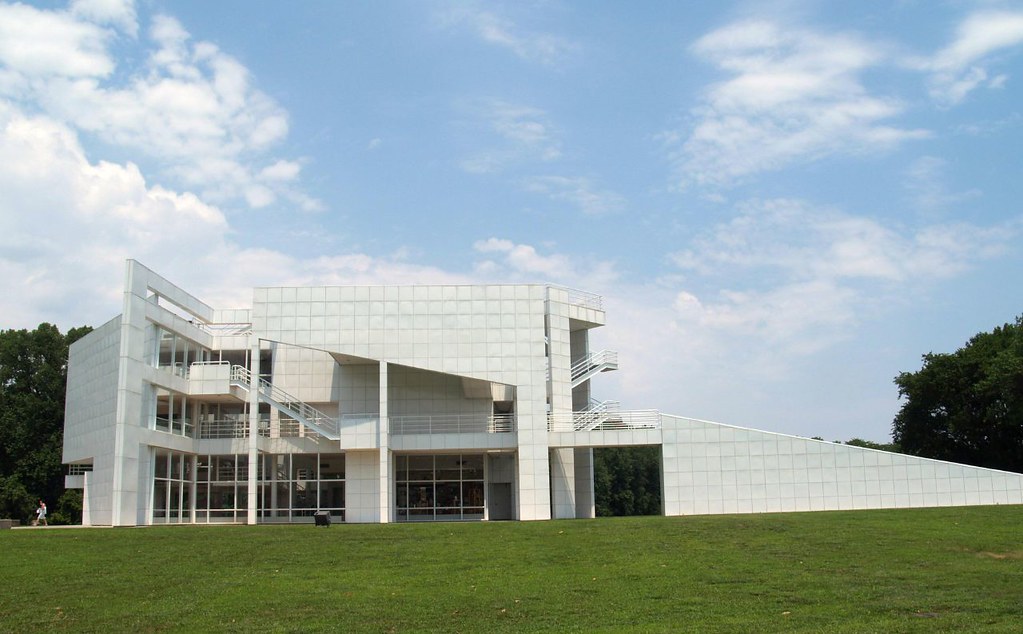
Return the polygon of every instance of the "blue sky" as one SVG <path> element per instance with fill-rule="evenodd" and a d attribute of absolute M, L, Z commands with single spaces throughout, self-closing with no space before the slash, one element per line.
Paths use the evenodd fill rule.
<path fill-rule="evenodd" d="M 299 284 L 554 282 L 605 295 L 609 324 L 593 334 L 596 345 L 620 352 L 621 370 L 597 379 L 596 395 L 637 407 L 798 435 L 886 440 L 898 402 L 893 376 L 919 367 L 922 353 L 953 350 L 977 332 L 1014 320 L 1021 311 L 1023 4 L 1002 2 L 748 2 L 724 3 L 440 2 L 306 3 L 85 0 L 0 5 L 0 327 L 99 325 L 120 311 L 123 260 L 132 256 L 217 306 L 247 305 L 252 285 Z"/>

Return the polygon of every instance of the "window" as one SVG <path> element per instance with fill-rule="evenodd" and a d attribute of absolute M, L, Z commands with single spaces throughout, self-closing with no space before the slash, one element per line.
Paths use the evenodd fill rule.
<path fill-rule="evenodd" d="M 439 455 L 396 455 L 395 478 L 395 502 L 398 521 L 469 520 L 478 520 L 484 518 L 484 456 L 480 454 L 443 454 Z"/>

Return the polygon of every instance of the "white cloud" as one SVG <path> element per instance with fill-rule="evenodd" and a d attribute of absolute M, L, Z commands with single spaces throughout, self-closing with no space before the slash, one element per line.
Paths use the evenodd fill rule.
<path fill-rule="evenodd" d="M 1023 11 L 982 11 L 970 15 L 959 25 L 954 41 L 929 59 L 912 61 L 911 65 L 932 73 L 930 84 L 931 95 L 939 101 L 949 105 L 957 104 L 978 87 L 1001 88 L 1007 80 L 1007 74 L 990 75 L 989 67 L 996 61 L 992 58 L 996 52 L 1017 47 L 1023 44 Z"/>
<path fill-rule="evenodd" d="M 450 4 L 445 10 L 436 13 L 440 23 L 446 26 L 459 26 L 467 29 L 484 42 L 508 50 L 521 59 L 551 66 L 559 65 L 572 56 L 578 49 L 578 45 L 565 37 L 547 33 L 528 30 L 521 27 L 508 17 L 500 15 L 492 8 L 484 9 L 477 5 L 463 2 Z"/>
<path fill-rule="evenodd" d="M 67 13 L 43 11 L 21 4 L 0 4 L 0 66 L 19 78 L 22 89 L 27 87 L 29 78 L 73 77 L 105 77 L 112 72 L 115 64 L 105 48 L 112 33 L 95 24 L 79 21 Z"/>
<path fill-rule="evenodd" d="M 136 37 L 138 31 L 137 16 L 134 0 L 73 0 L 69 7 L 72 15 L 83 17 L 87 20 L 97 24 L 110 24 L 115 26 L 132 37 Z"/>
<path fill-rule="evenodd" d="M 509 103 L 501 100 L 491 99 L 478 101 L 467 107 L 472 119 L 471 123 L 474 133 L 474 142 L 489 146 L 489 149 L 477 152 L 461 163 L 462 169 L 474 173 L 486 173 L 499 171 L 512 164 L 526 160 L 553 161 L 561 157 L 561 145 L 556 131 L 544 111 L 533 107 Z M 481 135 L 485 135 L 482 141 L 476 139 Z"/>
<path fill-rule="evenodd" d="M 923 156 L 914 161 L 907 170 L 905 186 L 914 205 L 926 213 L 937 213 L 962 202 L 975 199 L 981 196 L 980 190 L 973 188 L 959 192 L 950 191 L 946 184 L 948 180 L 947 175 L 948 169 L 946 160 L 932 156 Z"/>
<path fill-rule="evenodd" d="M 268 181 L 280 181 L 284 182 L 296 180 L 302 167 L 297 162 L 291 161 L 279 160 L 274 164 L 262 169 L 260 173 L 261 178 Z"/>
<path fill-rule="evenodd" d="M 755 173 L 778 169 L 794 162 L 812 160 L 838 153 L 856 153 L 888 149 L 905 141 L 926 137 L 927 131 L 897 127 L 887 122 L 901 114 L 905 107 L 896 99 L 871 95 L 860 80 L 860 75 L 886 58 L 883 49 L 851 35 L 789 28 L 769 21 L 748 21 L 732 24 L 704 36 L 694 43 L 690 51 L 733 76 L 707 90 L 703 105 L 692 110 L 692 129 L 666 131 L 662 136 L 671 151 L 681 185 L 727 185 Z"/>
<path fill-rule="evenodd" d="M 526 179 L 523 184 L 527 191 L 544 194 L 556 201 L 569 203 L 587 215 L 600 215 L 617 212 L 624 208 L 625 202 L 623 198 L 615 192 L 596 189 L 588 179 L 583 177 L 545 176 L 538 176 Z"/>
<path fill-rule="evenodd" d="M 265 94 L 254 87 L 249 70 L 209 42 L 194 41 L 177 19 L 156 15 L 148 32 L 148 55 L 142 68 L 126 77 L 110 80 L 115 66 L 108 50 L 114 32 L 102 25 L 113 24 L 130 34 L 137 30 L 134 4 L 109 0 L 91 0 L 74 3 L 69 12 L 37 10 L 19 5 L 0 5 L 0 97 L 42 108 L 45 113 L 90 134 L 154 160 L 164 175 L 180 180 L 180 185 L 197 189 L 207 199 L 221 204 L 239 198 L 256 207 L 272 204 L 282 197 L 304 209 L 320 207 L 319 203 L 296 189 L 296 161 L 272 158 L 261 166 L 259 158 L 288 135 L 287 113 Z M 291 178 L 281 178 L 285 166 L 295 172 Z"/>
<path fill-rule="evenodd" d="M 474 268 L 477 276 L 488 281 L 530 283 L 545 281 L 580 288 L 605 288 L 619 278 L 614 262 L 609 260 L 581 259 L 558 253 L 543 255 L 532 245 L 515 243 L 507 239 L 492 237 L 474 243 L 472 249 L 488 257 L 477 262 Z"/>
<path fill-rule="evenodd" d="M 802 201 L 780 199 L 745 203 L 740 208 L 740 214 L 729 222 L 719 224 L 693 241 L 690 248 L 673 254 L 673 261 L 683 269 L 709 276 L 755 269 L 772 279 L 791 280 L 867 281 L 877 283 L 902 283 L 940 279 L 959 273 L 979 260 L 999 255 L 1018 233 L 1017 223 L 991 227 L 980 227 L 963 223 L 925 226 L 914 231 L 887 226 L 874 219 L 847 214 L 835 209 L 817 208 Z"/>
<path fill-rule="evenodd" d="M 245 248 L 232 240 L 233 231 L 223 213 L 194 195 L 149 184 L 135 165 L 88 160 L 73 128 L 44 116 L 30 116 L 0 101 L 0 206 L 0 273 L 6 282 L 0 303 L 5 328 L 33 327 L 44 321 L 55 322 L 64 328 L 80 324 L 99 325 L 120 311 L 124 259 L 135 258 L 217 306 L 249 305 L 253 279 L 265 284 L 466 283 L 468 277 L 402 261 L 402 256 L 380 258 L 359 254 L 313 258 L 293 257 L 271 249 Z"/>
<path fill-rule="evenodd" d="M 987 228 L 962 223 L 926 226 L 915 230 L 887 226 L 874 219 L 850 215 L 834 209 L 819 209 L 800 201 L 774 200 L 747 203 L 733 220 L 720 224 L 693 241 L 689 249 L 673 254 L 673 262 L 692 277 L 722 289 L 702 299 L 691 289 L 678 289 L 675 304 L 679 326 L 722 338 L 719 343 L 754 340 L 771 344 L 772 358 L 791 359 L 826 348 L 845 337 L 864 315 L 875 315 L 886 303 L 899 302 L 938 281 L 961 273 L 982 260 L 999 256 L 1019 234 L 1019 222 Z M 752 286 L 739 280 L 759 280 Z"/>

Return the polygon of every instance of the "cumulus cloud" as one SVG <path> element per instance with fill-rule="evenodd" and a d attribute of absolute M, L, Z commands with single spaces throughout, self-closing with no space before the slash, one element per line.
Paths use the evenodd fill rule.
<path fill-rule="evenodd" d="M 928 59 L 914 60 L 911 65 L 931 73 L 930 92 L 935 99 L 947 105 L 958 104 L 971 92 L 979 87 L 1000 88 L 1007 79 L 1007 74 L 992 74 L 991 67 L 996 65 L 996 53 L 1018 47 L 1023 43 L 1023 11 L 980 11 L 970 15 L 958 26 L 955 39 L 947 46 Z"/>
<path fill-rule="evenodd" d="M 113 78 L 116 65 L 109 50 L 118 30 L 133 37 L 138 32 L 134 4 L 115 0 L 80 0 L 65 11 L 47 11 L 19 5 L 0 4 L 0 97 L 41 108 L 46 114 L 69 125 L 155 161 L 162 173 L 184 186 L 197 189 L 207 200 L 223 203 L 241 198 L 256 208 L 283 200 L 309 210 L 319 205 L 296 187 L 298 162 L 272 158 L 261 164 L 261 157 L 288 135 L 288 114 L 268 96 L 254 87 L 250 72 L 235 59 L 208 42 L 194 41 L 177 19 L 156 15 L 147 33 L 148 57 L 126 77 Z M 289 165 L 294 173 L 289 179 L 278 178 L 282 165 Z"/>
<path fill-rule="evenodd" d="M 492 237 L 474 242 L 473 249 L 485 257 L 475 264 L 475 272 L 482 280 L 502 282 L 531 282 L 546 281 L 579 288 L 604 288 L 619 278 L 614 261 L 575 258 L 561 253 L 541 254 L 534 245 L 516 243 L 504 238 Z"/>
<path fill-rule="evenodd" d="M 896 98 L 871 95 L 859 77 L 886 57 L 883 49 L 852 35 L 790 28 L 768 21 L 746 21 L 732 24 L 703 36 L 690 47 L 693 54 L 714 64 L 732 77 L 709 87 L 701 105 L 691 111 L 691 127 L 666 131 L 662 136 L 670 150 L 680 185 L 727 185 L 757 173 L 778 169 L 798 161 L 808 161 L 834 154 L 884 150 L 909 140 L 929 136 L 925 130 L 903 128 L 889 123 L 906 109 Z"/>
<path fill-rule="evenodd" d="M 22 4 L 0 4 L 0 66 L 5 74 L 8 89 L 30 90 L 30 79 L 105 77 L 113 71 L 115 64 L 107 50 L 107 43 L 113 34 L 96 24 L 81 21 L 74 16 L 63 12 L 42 11 Z"/>
<path fill-rule="evenodd" d="M 137 15 L 133 0 L 73 0 L 69 6 L 72 15 L 83 18 L 97 24 L 111 24 L 132 37 L 136 37 L 138 32 Z"/>
<path fill-rule="evenodd" d="M 275 250 L 243 247 L 233 240 L 233 230 L 223 212 L 190 192 L 178 192 L 149 183 L 135 164 L 89 160 L 73 128 L 43 115 L 30 115 L 9 104 L 0 103 L 0 249 L 0 271 L 7 291 L 0 298 L 0 308 L 5 328 L 33 327 L 44 320 L 64 326 L 101 324 L 120 310 L 124 259 L 135 258 L 217 306 L 249 305 L 253 279 L 265 284 L 466 283 L 468 277 L 402 261 L 401 257 L 375 257 L 358 254 L 313 258 L 295 257 Z M 283 164 L 277 168 L 286 177 L 291 168 Z"/>

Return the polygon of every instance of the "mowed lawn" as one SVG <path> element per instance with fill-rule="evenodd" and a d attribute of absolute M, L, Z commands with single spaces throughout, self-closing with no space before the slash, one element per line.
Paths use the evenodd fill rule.
<path fill-rule="evenodd" d="M 0 631 L 132 631 L 529 632 L 853 632 L 1023 632 L 1023 506 L 667 518 L 658 517 L 516 523 L 386 525 L 170 527 L 126 529 L 28 529 L 0 531 Z"/>

